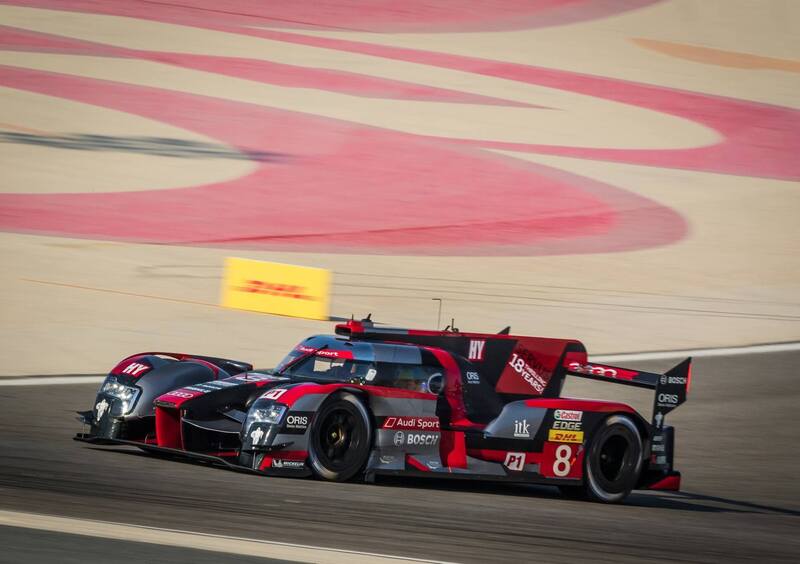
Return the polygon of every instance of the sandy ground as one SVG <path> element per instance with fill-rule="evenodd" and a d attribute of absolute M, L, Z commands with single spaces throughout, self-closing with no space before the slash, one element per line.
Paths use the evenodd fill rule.
<path fill-rule="evenodd" d="M 335 272 L 332 316 L 366 315 L 391 324 L 433 328 L 437 321 L 437 298 L 443 298 L 442 325 L 454 316 L 459 329 L 493 331 L 510 324 L 517 333 L 581 338 L 594 353 L 718 346 L 800 339 L 799 185 L 796 181 L 535 154 L 495 148 L 505 156 L 559 169 L 617 186 L 677 211 L 689 225 L 686 237 L 671 245 L 629 252 L 539 257 L 458 257 L 296 253 L 141 244 L 10 233 L 0 235 L 0 371 L 2 375 L 103 372 L 121 356 L 144 350 L 166 350 L 221 355 L 270 366 L 307 333 L 330 331 L 330 324 L 224 310 L 217 306 L 223 257 L 239 256 L 329 268 Z M 157 62 L 38 52 L 0 51 L 0 64 L 13 68 L 48 70 L 124 83 L 207 95 L 419 135 L 587 147 L 668 149 L 706 146 L 721 140 L 718 132 L 695 122 L 625 104 L 509 80 L 347 52 L 133 19 L 0 6 L 3 25 L 62 37 L 87 39 L 120 48 L 251 57 L 303 67 L 350 71 L 546 107 L 548 111 L 525 107 L 397 101 L 267 84 L 172 67 Z M 800 55 L 800 40 L 790 23 L 800 17 L 800 7 L 794 2 L 672 1 L 594 21 L 513 32 L 410 34 L 302 31 L 307 35 L 544 66 L 792 108 L 800 107 L 800 75 L 794 67 Z M 216 181 L 249 173 L 247 160 L 196 157 L 189 164 L 164 154 L 81 152 L 62 148 L 5 143 L 0 144 L 0 192 L 32 194 L 160 189 Z M 2 87 L 1 129 L 180 139 L 192 143 L 218 143 L 193 133 L 112 110 Z"/>

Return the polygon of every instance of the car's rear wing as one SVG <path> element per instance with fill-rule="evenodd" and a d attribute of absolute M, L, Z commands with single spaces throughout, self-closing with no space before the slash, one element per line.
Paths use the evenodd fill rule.
<path fill-rule="evenodd" d="M 667 414 L 686 401 L 691 381 L 691 357 L 683 361 L 663 374 L 652 373 L 596 363 L 582 364 L 578 362 L 570 362 L 566 367 L 567 375 L 620 384 L 651 389 L 655 390 L 654 404 L 652 423 L 655 429 L 661 429 Z"/>

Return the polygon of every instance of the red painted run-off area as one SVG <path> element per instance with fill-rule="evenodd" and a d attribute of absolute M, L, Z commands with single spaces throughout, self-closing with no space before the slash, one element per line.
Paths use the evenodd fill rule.
<path fill-rule="evenodd" d="M 201 96 L 9 67 L 0 68 L 0 85 L 92 104 L 168 123 L 218 140 L 241 150 L 265 154 L 252 174 L 226 182 L 154 191 L 96 194 L 0 194 L 0 229 L 161 243 L 249 246 L 317 251 L 544 254 L 617 251 L 669 243 L 683 236 L 686 224 L 675 212 L 623 190 L 571 174 L 490 154 L 484 146 L 716 172 L 799 178 L 797 111 L 519 65 L 300 36 L 292 33 L 253 29 L 254 20 L 275 27 L 319 26 L 385 30 L 411 25 L 431 31 L 456 26 L 504 27 L 512 14 L 542 24 L 574 20 L 576 1 L 505 3 L 502 11 L 492 2 L 476 3 L 470 11 L 446 15 L 434 3 L 404 4 L 408 11 L 398 10 L 395 3 L 370 3 L 370 10 L 357 10 L 345 3 L 323 3 L 311 20 L 303 3 L 274 3 L 268 15 L 247 13 L 248 2 L 193 2 L 192 7 L 122 2 L 26 2 L 43 7 L 124 15 L 359 52 L 528 82 L 624 102 L 695 120 L 721 132 L 725 139 L 714 147 L 677 151 L 626 151 L 472 142 L 416 136 L 314 116 Z M 509 102 L 356 74 L 318 70 L 245 59 L 128 50 L 4 28 L 0 33 L 0 49 L 42 51 L 145 59 L 195 69 L 281 85 L 345 92 L 349 94 L 476 104 L 505 104 Z"/>

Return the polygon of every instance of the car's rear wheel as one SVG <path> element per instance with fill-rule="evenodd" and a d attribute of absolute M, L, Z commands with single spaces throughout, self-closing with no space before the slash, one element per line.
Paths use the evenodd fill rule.
<path fill-rule="evenodd" d="M 326 401 L 317 413 L 312 423 L 309 444 L 309 461 L 314 474 L 326 480 L 339 481 L 347 481 L 361 474 L 365 468 L 370 452 L 372 441 L 372 427 L 367 409 L 358 398 L 350 394 L 341 394 Z"/>
<path fill-rule="evenodd" d="M 560 488 L 566 497 L 574 498 L 578 497 L 605 503 L 618 503 L 625 499 L 636 485 L 642 466 L 642 438 L 636 426 L 629 417 L 622 415 L 613 415 L 605 420 L 596 432 L 588 448 L 584 461 L 584 484 L 580 486 L 567 486 Z"/>

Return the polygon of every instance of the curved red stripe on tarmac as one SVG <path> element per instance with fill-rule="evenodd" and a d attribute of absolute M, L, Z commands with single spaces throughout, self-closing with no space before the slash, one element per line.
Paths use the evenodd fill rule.
<path fill-rule="evenodd" d="M 649 109 L 687 119 L 714 129 L 724 137 L 721 142 L 707 147 L 669 150 L 607 149 L 457 140 L 453 141 L 486 147 L 661 167 L 790 180 L 800 179 L 800 120 L 800 111 L 790 108 L 685 91 L 559 70 L 461 56 L 272 31 L 242 29 L 239 33 L 307 45 L 341 50 L 391 59 L 407 61 L 533 84 L 587 95 Z"/>
<path fill-rule="evenodd" d="M 542 107 L 534 105 L 395 80 L 390 80 L 356 73 L 303 67 L 260 60 L 207 55 L 198 55 L 128 49 L 90 42 L 15 29 L 11 27 L 0 26 L 0 50 L 39 51 L 71 54 L 136 58 L 260 82 L 291 87 L 314 88 L 357 96 L 410 100 L 524 107 Z"/>
<path fill-rule="evenodd" d="M 195 55 L 158 54 L 143 52 L 137 58 L 178 65 L 183 68 L 188 68 L 283 86 L 294 87 L 311 88 L 366 97 L 395 98 L 410 100 L 524 107 L 542 107 L 523 103 L 399 81 L 385 79 L 347 72 L 302 67 L 285 64 L 249 59 Z"/>
<path fill-rule="evenodd" d="M 5 85 L 106 107 L 157 120 L 200 133 L 245 150 L 264 151 L 276 157 L 261 163 L 253 174 L 231 181 L 194 187 L 146 192 L 94 194 L 0 194 L 0 226 L 4 229 L 155 242 L 254 245 L 281 248 L 312 245 L 319 250 L 361 249 L 365 251 L 464 252 L 511 252 L 515 253 L 590 252 L 639 248 L 675 241 L 685 233 L 685 225 L 677 214 L 644 199 L 606 185 L 515 160 L 430 139 L 318 117 L 180 93 L 15 68 L 4 68 L 0 80 Z"/>
<path fill-rule="evenodd" d="M 316 0 L 312 2 L 254 2 L 250 0 L 175 0 L 163 3 L 133 2 L 126 0 L 26 0 L 20 4 L 38 7 L 118 15 L 191 25 L 205 26 L 211 18 L 224 25 L 256 25 L 291 28 L 336 29 L 389 32 L 501 31 L 560 25 L 602 18 L 648 6 L 662 0 L 628 0 L 624 2 L 599 2 L 595 0 L 479 0 L 466 3 L 462 0 L 406 0 L 399 6 L 397 0 Z"/>

